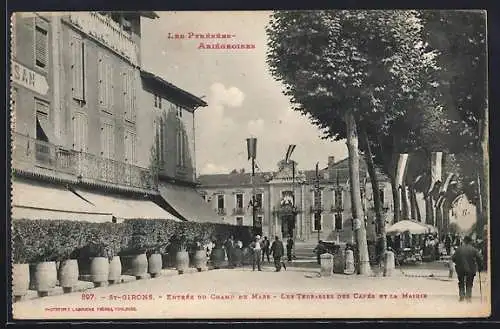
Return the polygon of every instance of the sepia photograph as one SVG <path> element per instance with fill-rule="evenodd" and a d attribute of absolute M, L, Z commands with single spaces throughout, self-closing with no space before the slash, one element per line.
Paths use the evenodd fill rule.
<path fill-rule="evenodd" d="M 13 320 L 337 319 L 484 318 L 491 316 L 491 297 L 487 18 L 486 10 L 408 10 L 146 11 L 16 12 L 10 17 L 10 106 L 11 166 L 10 225 L 11 279 L 8 284 Z"/>

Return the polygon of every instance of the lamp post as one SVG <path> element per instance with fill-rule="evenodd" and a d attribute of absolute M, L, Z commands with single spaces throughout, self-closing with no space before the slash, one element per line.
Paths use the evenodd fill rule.
<path fill-rule="evenodd" d="M 320 188 L 319 167 L 319 163 L 317 163 L 316 166 L 315 184 L 314 185 L 315 196 L 314 201 L 315 205 L 314 210 L 314 214 L 318 217 L 313 219 L 316 221 L 317 218 L 320 218 L 320 225 L 321 223 L 321 203 Z M 320 227 L 317 227 L 318 239 L 318 243 L 321 239 L 320 238 Z"/>
<path fill-rule="evenodd" d="M 257 234 L 256 224 L 256 220 L 255 189 L 254 179 L 255 173 L 255 163 L 257 144 L 257 139 L 253 137 L 246 139 L 247 143 L 248 160 L 252 159 L 252 172 L 251 176 L 252 194 L 252 220 L 253 234 Z"/>

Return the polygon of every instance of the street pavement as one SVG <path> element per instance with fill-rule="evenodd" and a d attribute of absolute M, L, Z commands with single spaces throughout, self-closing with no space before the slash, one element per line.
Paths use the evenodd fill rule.
<path fill-rule="evenodd" d="M 482 273 L 482 299 L 480 295 L 479 283 L 476 277 L 472 303 L 459 302 L 457 295 L 457 282 L 443 277 L 408 277 L 397 271 L 392 277 L 347 275 L 335 274 L 330 277 L 320 277 L 318 269 L 295 266 L 277 274 L 271 265 L 266 263 L 261 271 L 252 271 L 251 267 L 213 270 L 205 272 L 171 276 L 162 276 L 153 279 L 132 281 L 128 283 L 92 289 L 86 291 L 17 302 L 13 304 L 14 319 L 148 319 L 239 318 L 267 319 L 276 318 L 365 318 L 484 317 L 490 314 L 489 286 L 486 274 Z"/>

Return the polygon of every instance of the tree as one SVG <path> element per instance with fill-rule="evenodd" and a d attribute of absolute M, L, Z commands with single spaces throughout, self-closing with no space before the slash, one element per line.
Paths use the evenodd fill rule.
<path fill-rule="evenodd" d="M 370 271 L 359 183 L 358 128 L 360 123 L 368 122 L 384 133 L 388 132 L 392 122 L 405 117 L 407 107 L 430 82 L 428 75 L 433 68 L 433 53 L 425 51 L 420 33 L 421 25 L 415 11 L 339 11 L 290 12 L 275 12 L 267 29 L 269 40 L 268 62 L 273 76 L 285 85 L 285 95 L 290 97 L 295 109 L 308 116 L 312 122 L 319 126 L 328 138 L 347 138 L 348 147 L 353 216 L 362 222 L 356 233 L 359 255 L 360 273 L 364 274 Z"/>
<path fill-rule="evenodd" d="M 487 86 L 486 45 L 486 16 L 484 11 L 446 10 L 448 11 L 424 11 L 422 15 L 424 24 L 424 33 L 429 47 L 439 51 L 438 62 L 442 68 L 440 76 L 440 89 L 443 102 L 446 106 L 449 119 L 456 129 L 451 135 L 457 137 L 450 147 L 455 153 L 461 153 L 478 154 L 481 160 L 478 164 L 478 169 L 475 188 L 482 191 L 470 200 L 476 200 L 477 206 L 481 209 L 477 234 L 482 235 L 486 217 L 489 212 L 489 184 L 488 130 Z M 463 167 L 468 168 L 465 162 Z M 470 158 L 467 154 L 464 158 Z M 467 183 L 463 186 L 471 185 Z"/>

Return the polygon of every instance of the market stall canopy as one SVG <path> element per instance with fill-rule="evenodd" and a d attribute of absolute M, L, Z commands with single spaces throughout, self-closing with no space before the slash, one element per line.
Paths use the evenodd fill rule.
<path fill-rule="evenodd" d="M 429 228 L 427 227 L 423 224 L 415 221 L 407 220 L 403 220 L 394 224 L 388 228 L 386 229 L 386 233 L 389 234 L 400 234 L 405 232 L 409 232 L 411 234 L 421 234 L 430 233 Z"/>

